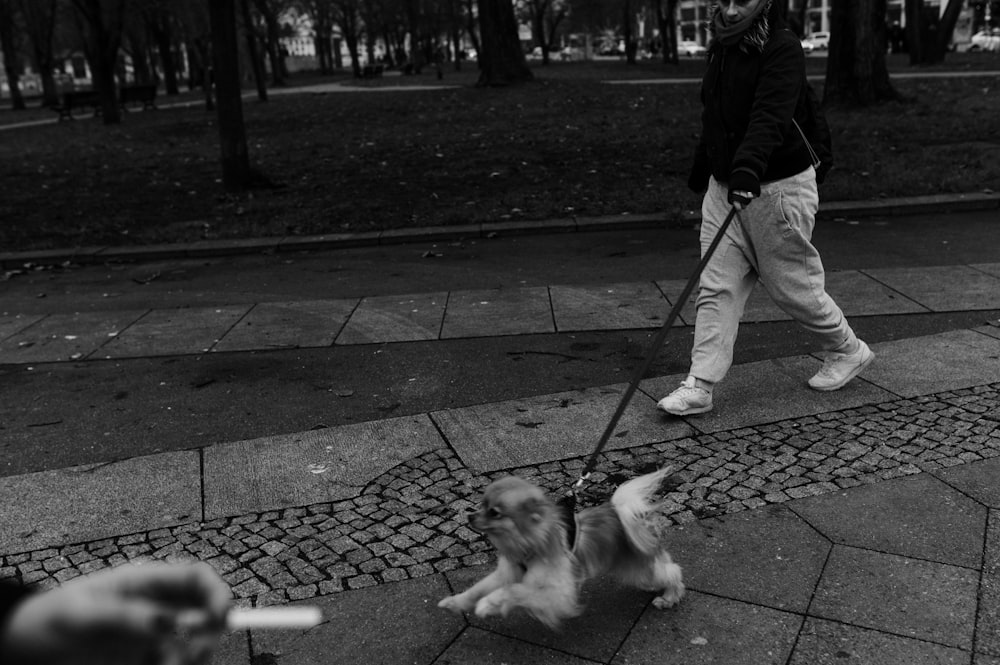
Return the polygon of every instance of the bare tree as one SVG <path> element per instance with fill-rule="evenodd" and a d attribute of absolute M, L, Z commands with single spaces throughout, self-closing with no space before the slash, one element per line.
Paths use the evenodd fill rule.
<path fill-rule="evenodd" d="M 238 62 L 239 56 L 237 37 L 235 0 L 212 0 L 208 3 L 211 24 L 212 56 L 217 102 L 217 115 L 220 138 L 223 185 L 228 192 L 244 191 L 250 184 L 251 176 L 243 113 L 241 88 Z"/>
<path fill-rule="evenodd" d="M 312 20 L 313 37 L 319 66 L 321 73 L 326 75 L 334 73 L 335 64 L 334 55 L 332 51 L 334 26 L 332 0 L 300 0 L 301 4 Z"/>
<path fill-rule="evenodd" d="M 148 32 L 155 48 L 163 74 L 163 81 L 166 94 L 171 95 L 179 94 L 176 59 L 174 55 L 175 18 L 168 4 L 168 0 L 143 0 L 141 7 L 141 12 Z"/>
<path fill-rule="evenodd" d="M 288 74 L 284 59 L 280 42 L 280 25 L 278 19 L 280 15 L 287 7 L 288 3 L 284 0 L 253 0 L 254 6 L 263 19 L 266 31 L 265 47 L 271 67 L 272 84 L 277 87 L 286 85 Z"/>
<path fill-rule="evenodd" d="M 116 87 L 115 74 L 122 37 L 126 8 L 126 0 L 72 0 L 79 29 L 83 37 L 85 55 L 90 65 L 94 86 L 101 99 L 101 108 L 104 124 L 118 124 L 121 120 Z"/>
<path fill-rule="evenodd" d="M 891 83 L 886 62 L 887 32 L 885 23 L 886 0 L 836 0 L 831 9 L 831 36 L 828 55 L 824 100 L 826 104 L 857 106 L 868 106 L 879 102 L 898 99 L 898 95 Z"/>
<path fill-rule="evenodd" d="M 335 0 L 333 15 L 334 21 L 340 29 L 341 35 L 345 42 L 352 61 L 352 68 L 354 76 L 360 78 L 362 74 L 360 63 L 359 44 L 361 31 L 360 8 L 358 0 Z"/>
<path fill-rule="evenodd" d="M 535 43 L 540 47 L 542 56 L 542 64 L 547 65 L 550 61 L 550 53 L 555 43 L 559 25 L 566 17 L 570 6 L 562 0 L 528 0 L 525 4 L 528 19 L 532 29 L 532 33 Z"/>
<path fill-rule="evenodd" d="M 479 0 L 480 44 L 478 57 L 480 72 L 477 86 L 503 86 L 533 80 L 533 75 L 527 64 L 520 43 L 517 25 L 511 0 Z"/>
<path fill-rule="evenodd" d="M 5 71 L 11 96 L 13 110 L 24 110 L 26 107 L 19 84 L 20 54 L 21 43 L 18 38 L 20 31 L 15 21 L 16 10 L 12 0 L 0 0 L 0 46 L 3 54 Z"/>
<path fill-rule="evenodd" d="M 952 39 L 963 4 L 963 0 L 948 0 L 944 13 L 939 15 L 939 6 L 925 4 L 923 0 L 906 0 L 905 5 L 907 41 L 911 65 L 933 64 L 943 62 Z"/>
<path fill-rule="evenodd" d="M 679 0 L 653 0 L 653 7 L 661 40 L 662 60 L 664 64 L 679 65 L 679 57 L 677 47 L 677 16 Z"/>
<path fill-rule="evenodd" d="M 30 41 L 33 58 L 42 80 L 43 96 L 43 105 L 48 106 L 58 103 L 58 92 L 53 74 L 55 62 L 53 45 L 56 27 L 57 0 L 18 0 L 17 5 L 24 23 L 25 31 Z"/>
<path fill-rule="evenodd" d="M 202 87 L 205 98 L 205 109 L 212 112 L 215 108 L 212 83 L 211 28 L 207 4 L 201 0 L 171 0 L 173 10 L 177 19 L 177 26 L 180 40 L 185 46 L 188 62 L 189 88 Z"/>
<path fill-rule="evenodd" d="M 268 96 L 264 66 L 258 47 L 259 40 L 255 28 L 249 5 L 249 0 L 240 0 L 242 15 L 243 30 L 247 45 L 248 53 L 258 95 L 258 100 L 264 102 L 268 101 Z"/>

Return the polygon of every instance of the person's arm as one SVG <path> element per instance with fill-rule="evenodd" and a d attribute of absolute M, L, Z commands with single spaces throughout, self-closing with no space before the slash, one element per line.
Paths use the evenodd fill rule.
<path fill-rule="evenodd" d="M 783 37 L 767 47 L 762 55 L 763 61 L 746 132 L 734 156 L 729 184 L 730 191 L 746 191 L 755 197 L 760 195 L 760 182 L 767 168 L 773 152 L 783 144 L 798 102 L 804 78 L 805 57 L 798 42 Z"/>
<path fill-rule="evenodd" d="M 208 564 L 148 564 L 113 568 L 72 580 L 57 588 L 23 597 L 14 605 L 0 634 L 0 661 L 6 665 L 57 665 L 64 663 L 115 665 L 141 665 L 152 662 L 194 663 L 205 660 L 214 642 L 199 644 L 195 650 L 175 640 L 179 617 L 184 614 L 186 626 L 207 631 L 221 631 L 230 605 L 229 587 Z"/>

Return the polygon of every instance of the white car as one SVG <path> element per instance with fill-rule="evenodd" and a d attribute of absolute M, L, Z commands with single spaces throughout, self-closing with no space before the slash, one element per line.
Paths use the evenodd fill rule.
<path fill-rule="evenodd" d="M 1000 51 L 1000 29 L 995 28 L 991 30 L 983 30 L 972 36 L 968 51 Z"/>
<path fill-rule="evenodd" d="M 801 44 L 802 48 L 805 53 L 811 53 L 815 48 L 814 44 L 808 39 L 802 39 Z"/>
<path fill-rule="evenodd" d="M 807 39 L 812 45 L 814 49 L 826 50 L 829 46 L 830 32 L 813 32 Z"/>
<path fill-rule="evenodd" d="M 693 41 L 686 40 L 678 42 L 678 55 L 691 57 L 703 55 L 707 52 L 707 49 L 703 46 Z"/>

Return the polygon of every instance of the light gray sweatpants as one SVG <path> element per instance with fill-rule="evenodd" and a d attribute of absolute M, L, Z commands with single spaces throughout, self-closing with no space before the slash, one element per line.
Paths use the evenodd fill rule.
<path fill-rule="evenodd" d="M 841 310 L 825 290 L 825 276 L 820 257 L 811 240 L 819 200 L 814 168 L 810 167 L 798 175 L 761 185 L 761 195 L 736 216 L 701 275 L 690 375 L 712 383 L 723 380 L 732 363 L 734 345 L 745 304 L 758 278 L 778 307 L 818 337 L 822 350 L 853 350 L 857 339 Z M 712 178 L 703 201 L 700 241 L 703 256 L 732 207 L 727 201 L 728 187 Z"/>

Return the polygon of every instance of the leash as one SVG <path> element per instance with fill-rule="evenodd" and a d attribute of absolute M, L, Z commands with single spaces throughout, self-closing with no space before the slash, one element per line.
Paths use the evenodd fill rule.
<path fill-rule="evenodd" d="M 598 457 L 605 447 L 630 401 L 637 389 L 640 382 L 654 361 L 681 309 L 690 296 L 704 269 L 723 237 L 727 229 L 737 214 L 737 208 L 733 206 L 687 282 L 684 289 L 672 308 L 665 322 L 651 343 L 643 362 L 634 374 L 614 413 L 580 475 L 567 498 L 571 506 L 575 506 L 577 493 L 590 476 Z"/>

